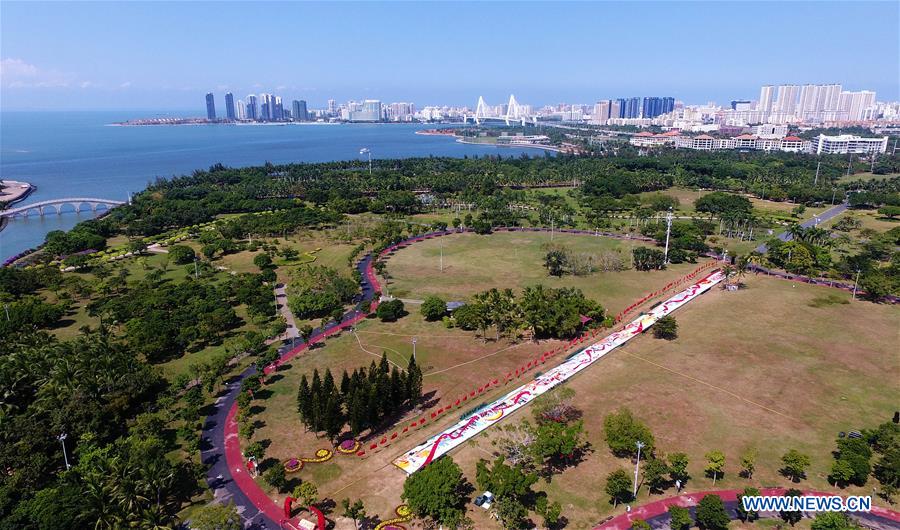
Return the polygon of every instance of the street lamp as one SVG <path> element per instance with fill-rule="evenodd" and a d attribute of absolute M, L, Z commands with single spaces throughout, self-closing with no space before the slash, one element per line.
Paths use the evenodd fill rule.
<path fill-rule="evenodd" d="M 58 439 L 61 443 L 64 455 L 65 464 L 66 466 L 66 470 L 70 470 L 70 465 L 67 458 L 67 454 L 66 450 L 65 441 L 67 437 L 67 433 L 63 433 L 58 436 Z"/>
<path fill-rule="evenodd" d="M 639 469 L 640 455 L 641 448 L 642 448 L 646 445 L 642 441 L 638 440 L 636 443 L 637 449 L 637 459 L 635 467 L 634 481 L 633 492 L 633 498 L 636 498 L 637 490 L 638 485 L 637 485 Z"/>
<path fill-rule="evenodd" d="M 669 242 L 671 229 L 673 218 L 673 212 L 671 206 L 666 215 L 666 219 L 667 225 L 665 245 L 664 258 L 664 264 L 668 264 L 668 260 Z"/>
<path fill-rule="evenodd" d="M 372 167 L 371 150 L 368 148 L 361 148 L 359 152 L 360 154 L 364 154 L 368 155 L 369 174 L 371 175 L 372 171 Z"/>
<path fill-rule="evenodd" d="M 856 274 L 853 291 L 853 300 L 856 300 L 858 282 L 860 274 L 860 269 L 857 269 Z"/>
<path fill-rule="evenodd" d="M 412 338 L 413 354 L 413 358 L 415 362 L 416 360 L 416 348 L 417 338 L 415 337 Z"/>

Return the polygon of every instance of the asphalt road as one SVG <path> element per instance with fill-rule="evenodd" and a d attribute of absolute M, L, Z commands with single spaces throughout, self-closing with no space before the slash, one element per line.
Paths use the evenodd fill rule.
<path fill-rule="evenodd" d="M 815 226 L 820 223 L 827 221 L 833 218 L 847 210 L 848 206 L 847 202 L 843 202 L 830 208 L 820 214 L 800 223 L 803 228 L 807 228 Z M 781 233 L 777 237 L 782 241 L 791 241 L 792 235 L 786 231 Z M 765 253 L 767 250 L 767 245 L 763 243 L 758 246 L 755 250 L 760 253 Z"/>

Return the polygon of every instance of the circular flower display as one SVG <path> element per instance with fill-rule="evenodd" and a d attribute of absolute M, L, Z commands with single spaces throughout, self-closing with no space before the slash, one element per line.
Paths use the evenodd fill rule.
<path fill-rule="evenodd" d="M 290 472 L 291 473 L 299 471 L 303 468 L 303 461 L 299 459 L 295 458 L 291 458 L 284 462 L 284 467 L 286 472 Z"/>
<path fill-rule="evenodd" d="M 361 444 L 357 440 L 351 439 L 346 439 L 337 447 L 337 451 L 343 454 L 354 454 L 361 448 Z"/>

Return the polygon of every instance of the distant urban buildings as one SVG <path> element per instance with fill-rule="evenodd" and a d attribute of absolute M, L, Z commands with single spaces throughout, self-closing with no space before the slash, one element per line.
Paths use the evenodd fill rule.
<path fill-rule="evenodd" d="M 206 93 L 206 101 L 207 119 L 212 121 L 216 121 L 216 115 L 214 97 L 212 93 Z"/>
<path fill-rule="evenodd" d="M 234 101 L 233 94 L 229 91 L 225 96 L 226 119 L 232 121 L 236 119 Z"/>
<path fill-rule="evenodd" d="M 660 127 L 665 131 L 674 130 L 686 133 L 712 133 L 733 138 L 746 133 L 765 141 L 787 137 L 788 128 L 837 127 L 860 124 L 876 132 L 900 130 L 900 102 L 877 102 L 875 91 L 868 90 L 848 91 L 840 83 L 799 85 L 795 84 L 765 85 L 760 87 L 758 100 L 735 99 L 721 107 L 713 102 L 702 104 L 686 104 L 670 96 L 637 96 L 598 100 L 593 104 L 561 103 L 538 108 L 517 102 L 512 96 L 507 104 L 488 105 L 481 101 L 474 112 L 465 106 L 431 105 L 420 107 L 411 102 L 385 103 L 377 99 L 353 100 L 343 103 L 328 98 L 325 108 L 311 109 L 303 99 L 283 100 L 279 95 L 267 93 L 251 94 L 236 102 L 231 92 L 226 93 L 224 119 L 217 116 L 213 93 L 206 94 L 207 116 L 208 121 L 241 122 L 292 122 L 325 121 L 364 122 L 460 121 L 479 116 L 512 123 L 562 122 L 612 126 Z M 643 146 L 675 143 L 658 137 L 635 140 Z M 742 149 L 749 140 L 734 143 Z M 762 142 L 763 148 L 770 149 L 772 145 Z M 702 140 L 698 145 L 707 146 Z"/>
<path fill-rule="evenodd" d="M 629 140 L 630 144 L 639 147 L 661 147 L 668 146 L 677 148 L 699 150 L 745 150 L 776 151 L 818 154 L 859 154 L 886 153 L 888 137 L 867 138 L 851 135 L 830 136 L 820 135 L 811 141 L 802 139 L 796 136 L 785 136 L 786 126 L 768 124 L 755 129 L 755 134 L 743 134 L 732 137 L 715 137 L 705 134 L 693 136 L 674 130 L 659 134 L 644 132 L 638 133 Z"/>

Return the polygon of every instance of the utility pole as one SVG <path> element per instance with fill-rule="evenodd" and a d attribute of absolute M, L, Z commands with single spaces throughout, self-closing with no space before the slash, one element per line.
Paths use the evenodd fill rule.
<path fill-rule="evenodd" d="M 669 243 L 671 228 L 673 220 L 673 212 L 671 206 L 666 215 L 666 219 L 667 225 L 665 246 L 664 257 L 664 264 L 668 264 L 668 257 Z"/>
<path fill-rule="evenodd" d="M 854 301 L 856 299 L 858 282 L 860 274 L 860 269 L 857 269 L 856 274 L 854 285 L 853 293 L 852 297 Z"/>
<path fill-rule="evenodd" d="M 4 308 L 6 316 L 7 321 L 9 322 L 10 321 L 9 310 L 9 304 L 4 304 Z"/>
<path fill-rule="evenodd" d="M 440 249 L 440 271 L 442 274 L 443 270 L 443 241 L 442 236 L 440 239 L 439 237 Z"/>
<path fill-rule="evenodd" d="M 816 171 L 815 176 L 814 183 L 814 187 L 818 186 L 817 185 L 818 180 L 820 172 L 821 161 L 819 162 L 818 162 Z"/>
<path fill-rule="evenodd" d="M 66 448 L 65 441 L 67 437 L 67 433 L 63 433 L 58 436 L 58 439 L 61 443 L 64 455 L 64 459 L 66 467 L 66 471 L 70 469 L 70 465 L 68 461 Z"/>
<path fill-rule="evenodd" d="M 195 280 L 199 278 L 198 266 L 198 262 L 197 258 L 194 259 L 195 271 Z"/>
<path fill-rule="evenodd" d="M 637 451 L 637 458 L 635 466 L 634 480 L 633 491 L 633 498 L 637 498 L 636 497 L 638 486 L 638 477 L 639 469 L 640 455 L 641 449 L 646 445 L 641 441 L 636 441 Z"/>
<path fill-rule="evenodd" d="M 555 218 L 551 217 L 551 242 L 553 241 L 554 233 L 554 219 Z"/>
<path fill-rule="evenodd" d="M 415 337 L 412 338 L 413 354 L 413 360 L 416 361 L 417 361 L 416 356 L 416 350 L 417 338 Z"/>

